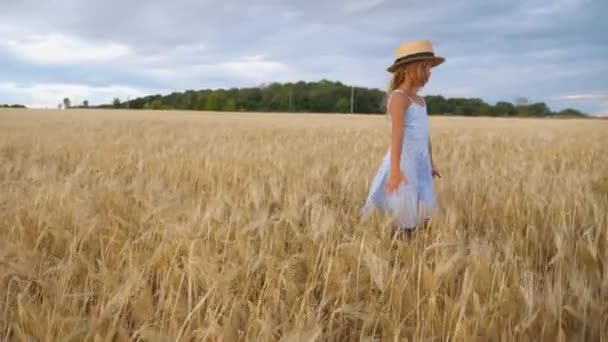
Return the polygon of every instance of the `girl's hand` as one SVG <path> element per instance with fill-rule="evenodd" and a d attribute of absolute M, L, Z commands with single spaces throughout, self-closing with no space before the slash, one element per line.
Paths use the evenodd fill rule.
<path fill-rule="evenodd" d="M 388 194 L 393 194 L 397 189 L 401 183 L 407 183 L 407 177 L 400 171 L 396 172 L 391 172 L 385 186 L 385 189 Z"/>
<path fill-rule="evenodd" d="M 435 178 L 442 178 L 442 176 L 440 172 L 434 167 L 432 169 L 432 177 Z"/>

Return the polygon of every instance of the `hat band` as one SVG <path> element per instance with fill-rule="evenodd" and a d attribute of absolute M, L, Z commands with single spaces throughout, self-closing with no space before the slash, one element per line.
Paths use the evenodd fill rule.
<path fill-rule="evenodd" d="M 435 56 L 433 52 L 418 52 L 420 53 L 416 53 L 401 57 L 395 60 L 395 63 L 397 63 L 411 59 L 421 57 L 433 57 Z"/>

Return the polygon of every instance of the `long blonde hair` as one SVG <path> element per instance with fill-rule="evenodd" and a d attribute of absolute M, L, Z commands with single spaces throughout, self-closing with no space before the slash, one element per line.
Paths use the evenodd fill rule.
<path fill-rule="evenodd" d="M 385 98 L 384 105 L 385 110 L 388 112 L 388 101 L 394 90 L 398 89 L 401 85 L 405 83 L 406 87 L 411 89 L 414 88 L 422 88 L 428 80 L 424 72 L 425 68 L 429 65 L 427 61 L 417 61 L 403 65 L 393 72 L 391 80 L 389 82 L 388 90 Z"/>

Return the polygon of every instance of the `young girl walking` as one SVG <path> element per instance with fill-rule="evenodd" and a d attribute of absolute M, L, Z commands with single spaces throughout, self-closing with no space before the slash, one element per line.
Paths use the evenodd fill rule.
<path fill-rule="evenodd" d="M 366 202 L 361 212 L 365 218 L 375 209 L 389 211 L 397 228 L 412 232 L 421 222 L 428 227 L 431 217 L 437 209 L 437 202 L 433 184 L 433 178 L 442 176 L 435 166 L 433 160 L 426 105 L 424 99 L 417 94 L 429 80 L 432 68 L 444 62 L 446 58 L 435 56 L 431 42 L 427 41 L 413 41 L 404 43 L 397 49 L 395 62 L 387 69 L 392 75 L 388 94 L 387 109 L 390 120 L 391 132 L 390 145 L 372 182 Z"/>

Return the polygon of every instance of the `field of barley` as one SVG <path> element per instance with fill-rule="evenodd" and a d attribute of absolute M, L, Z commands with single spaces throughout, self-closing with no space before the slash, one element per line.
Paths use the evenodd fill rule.
<path fill-rule="evenodd" d="M 389 228 L 388 218 L 379 213 L 366 222 L 358 218 L 373 176 L 390 142 L 386 118 L 379 116 L 75 110 L 64 111 L 0 110 L 0 339 L 4 341 L 532 341 L 608 341 L 608 120 L 430 118 L 434 159 L 444 178 L 434 181 L 442 209 L 431 228 L 399 240 Z"/>

